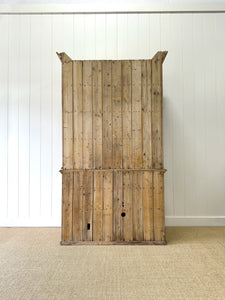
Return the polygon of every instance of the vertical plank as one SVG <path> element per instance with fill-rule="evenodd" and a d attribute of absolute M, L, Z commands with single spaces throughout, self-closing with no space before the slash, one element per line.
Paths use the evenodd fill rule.
<path fill-rule="evenodd" d="M 163 111 L 165 112 L 163 116 L 163 148 L 167 150 L 164 153 L 164 164 L 169 171 L 169 172 L 165 177 L 166 204 L 165 210 L 167 216 L 174 216 L 174 202 L 173 176 L 170 174 L 173 174 L 173 149 L 174 145 L 173 128 L 173 124 L 175 116 L 173 115 L 176 110 L 175 107 L 177 102 L 179 98 L 176 94 L 177 89 L 179 83 L 173 85 L 177 71 L 177 68 L 174 69 L 174 65 L 176 65 L 178 56 L 174 47 L 176 37 L 173 38 L 175 32 L 172 28 L 172 24 L 173 14 L 162 14 L 161 17 L 161 45 L 162 49 L 167 49 L 169 53 L 169 58 L 166 62 L 166 66 L 163 71 L 163 78 L 166 83 L 163 88 L 163 94 L 165 94 L 165 102 L 163 98 Z M 194 31 L 197 32 L 198 25 L 196 23 Z M 172 56 L 170 50 L 174 50 Z M 195 57 L 190 56 L 193 62 L 194 58 Z M 179 116 L 180 112 L 175 114 Z M 197 211 L 195 215 L 199 215 Z M 200 15 L 195 14 L 196 17 Z M 179 48 L 177 52 L 180 52 Z M 198 56 L 198 61 L 200 58 Z"/>
<path fill-rule="evenodd" d="M 52 25 L 51 18 L 47 15 L 41 15 L 41 47 L 40 51 L 41 69 L 40 79 L 41 89 L 41 97 L 40 101 L 41 113 L 41 122 L 40 126 L 41 138 L 40 142 L 41 142 L 40 148 L 41 168 L 41 216 L 44 218 L 48 218 L 51 214 L 51 198 L 52 194 L 51 187 L 52 181 L 51 172 L 52 158 L 51 160 L 52 152 L 52 147 L 51 143 L 52 139 L 51 120 L 52 112 L 52 92 L 50 87 L 52 82 L 52 72 L 51 59 L 53 50 L 51 42 L 52 30 Z M 72 119 L 72 112 L 71 110 L 69 118 Z M 70 91 L 72 92 L 72 87 L 69 87 Z M 68 140 L 69 144 L 72 142 Z M 71 72 L 69 76 L 72 76 Z M 68 148 L 70 147 L 67 143 Z M 71 126 L 71 123 L 68 125 Z M 69 131 L 72 129 L 68 129 Z"/>
<path fill-rule="evenodd" d="M 102 167 L 102 65 L 101 61 L 93 61 L 92 72 L 93 70 L 93 166 L 96 170 Z"/>
<path fill-rule="evenodd" d="M 159 52 L 153 57 L 152 62 L 152 152 L 153 168 L 162 168 L 163 166 L 163 159 L 162 142 L 163 144 L 162 135 L 162 59 L 161 52 Z"/>
<path fill-rule="evenodd" d="M 121 168 L 122 166 L 122 126 L 121 97 L 121 61 L 113 61 L 112 64 L 112 111 L 113 117 L 112 115 L 113 121 L 113 168 Z"/>
<path fill-rule="evenodd" d="M 81 241 L 82 239 L 83 218 L 83 171 L 78 171 L 80 172 L 74 172 L 74 187 L 73 191 L 74 195 L 73 200 L 73 221 L 72 219 L 73 227 L 73 240 L 76 241 Z"/>
<path fill-rule="evenodd" d="M 196 165 L 196 142 L 195 144 L 196 138 L 195 136 L 196 132 L 196 127 L 195 120 L 198 119 L 197 110 L 195 106 L 195 87 L 196 89 L 195 80 L 195 68 L 196 64 L 194 60 L 194 52 L 193 33 L 196 29 L 193 23 L 193 14 L 192 17 L 185 15 L 183 19 L 182 30 L 183 33 L 182 48 L 183 76 L 183 102 L 184 108 L 183 113 L 183 124 L 184 150 L 183 154 L 184 166 L 184 197 L 185 213 L 189 216 L 195 210 L 197 214 L 198 207 L 196 195 L 196 189 L 198 185 L 196 168 L 192 168 Z M 213 131 L 212 139 L 214 136 L 215 140 L 210 139 L 210 144 L 215 145 L 216 141 L 215 132 Z M 212 110 L 215 107 L 213 103 L 212 109 L 210 111 L 210 116 L 206 118 L 210 122 L 210 117 L 212 113 Z M 214 145 L 212 148 L 213 150 L 212 155 L 216 155 Z M 211 61 L 207 58 L 207 65 L 208 67 Z M 213 77 L 211 77 L 209 82 L 213 84 Z M 207 95 L 204 100 L 204 103 L 207 103 Z M 208 29 L 204 29 L 207 30 L 207 34 L 211 35 Z M 214 98 L 214 95 L 210 95 L 210 99 Z M 211 37 L 214 38 L 214 32 Z M 212 73 L 210 70 L 208 74 Z M 194 74 L 191 77 L 190 74 Z"/>
<path fill-rule="evenodd" d="M 144 172 L 138 171 L 134 171 L 133 174 L 133 196 L 132 194 L 133 200 L 133 239 L 137 241 L 139 241 L 143 240 L 143 213 L 142 194 L 142 173 Z"/>
<path fill-rule="evenodd" d="M 41 68 L 40 61 L 40 46 L 41 40 L 40 15 L 32 15 L 31 18 L 30 46 L 30 105 L 29 110 L 30 118 L 29 139 L 30 149 L 30 161 L 29 170 L 30 182 L 29 197 L 30 201 L 29 210 L 29 215 L 32 219 L 40 216 L 40 197 L 41 193 L 40 182 L 41 176 L 40 167 L 41 163 L 40 158 L 41 139 L 40 132 L 41 109 L 40 108 L 41 86 L 40 81 Z M 60 132 L 62 129 L 60 127 Z"/>
<path fill-rule="evenodd" d="M 217 161 L 219 162 L 214 164 L 220 167 L 217 170 L 217 176 L 214 177 L 214 172 L 209 173 L 215 181 L 216 179 L 217 191 L 217 200 L 215 204 L 218 215 L 224 208 L 224 203 L 223 199 L 225 192 L 224 178 L 223 177 L 224 168 L 223 164 L 220 164 L 221 156 L 222 158 L 225 151 L 225 139 L 223 138 L 223 134 L 225 126 L 225 117 L 224 119 L 225 111 L 225 101 L 224 103 L 225 95 L 224 79 L 225 77 L 225 60 L 219 59 L 223 56 L 224 50 L 224 45 L 223 40 L 225 24 L 225 19 L 223 14 L 215 14 L 215 32 L 213 33 L 214 45 L 212 45 L 216 48 L 215 65 L 215 75 L 216 79 L 215 86 L 215 93 L 217 101 L 217 120 L 216 124 L 217 136 Z M 197 132 L 196 133 L 195 138 L 198 137 Z M 211 199 L 214 204 L 213 196 Z M 196 178 L 196 182 L 198 182 L 198 178 Z M 206 192 L 203 188 L 202 191 Z M 198 99 L 197 95 L 195 99 Z M 213 97 L 210 99 L 213 101 Z M 209 21 L 212 22 L 212 19 Z M 201 203 L 198 205 L 201 206 Z M 197 119 L 196 124 L 197 126 Z"/>
<path fill-rule="evenodd" d="M 69 173 L 64 173 L 62 176 L 62 231 L 61 229 L 62 237 L 62 241 L 68 241 L 72 240 L 72 209 L 73 189 L 73 173 L 71 172 L 67 172 Z"/>
<path fill-rule="evenodd" d="M 128 45 L 128 31 L 129 33 L 128 26 L 128 14 L 126 13 L 122 14 L 117 14 L 117 25 L 119 29 L 117 38 L 118 40 L 118 58 L 121 59 L 127 59 L 128 57 L 129 50 Z M 123 64 L 123 61 L 122 62 Z"/>
<path fill-rule="evenodd" d="M 172 113 L 171 117 L 173 134 L 172 139 L 172 152 L 173 156 L 172 161 L 172 169 L 166 177 L 168 177 L 170 172 L 173 176 L 173 180 L 172 184 L 173 188 L 173 214 L 176 216 L 185 216 L 185 210 L 184 201 L 179 200 L 184 198 L 185 179 L 184 176 L 184 159 L 183 155 L 184 151 L 184 140 L 183 136 L 184 130 L 184 126 L 183 122 L 184 118 L 183 85 L 183 71 L 182 44 L 183 34 L 182 30 L 183 18 L 182 14 L 175 14 L 170 18 L 171 26 L 170 33 L 172 45 L 176 44 L 176 48 L 172 47 L 173 51 L 170 60 L 168 59 L 167 63 L 171 62 L 171 67 L 169 68 L 171 81 L 167 82 L 169 85 L 171 107 Z M 198 136 L 200 156 L 199 155 L 200 164 L 204 165 L 206 161 L 205 152 L 205 121 L 201 125 L 202 117 L 204 121 L 204 116 L 198 113 L 198 104 L 195 109 L 197 110 L 199 123 L 196 129 Z M 202 97 L 204 98 L 199 97 L 198 101 L 201 106 L 201 99 L 204 106 L 205 104 L 205 82 L 204 78 L 205 74 L 203 70 L 207 64 L 205 64 L 205 60 L 203 57 L 204 50 L 200 56 L 199 53 L 199 49 L 195 55 L 197 57 L 198 65 L 197 70 L 201 72 L 198 75 L 198 90 L 203 92 Z M 205 26 L 200 22 L 195 26 L 196 32 L 201 34 L 198 37 L 198 42 L 202 38 Z M 201 22 L 204 15 L 204 14 L 199 14 L 198 17 Z M 200 209 L 204 209 L 207 206 L 203 205 Z M 176 86 L 173 85 L 174 79 L 176 82 Z M 206 187 L 206 181 L 202 184 Z M 176 70 L 174 69 L 174 65 L 176 65 Z M 166 68 L 168 71 L 168 63 Z M 207 208 L 205 212 L 207 216 Z M 200 42 L 202 48 L 202 41 L 201 43 Z"/>
<path fill-rule="evenodd" d="M 116 59 L 118 56 L 118 41 L 117 37 L 118 33 L 117 26 L 117 15 L 115 14 L 105 14 L 106 32 L 106 41 L 105 39 L 106 46 L 106 58 L 109 59 Z"/>
<path fill-rule="evenodd" d="M 160 49 L 161 47 L 161 23 L 160 25 L 161 14 L 150 14 L 148 22 L 149 22 L 148 35 L 150 41 L 149 44 L 149 52 L 151 58 L 158 50 L 162 50 Z"/>
<path fill-rule="evenodd" d="M 114 176 L 113 185 L 113 232 L 113 240 L 119 241 L 122 240 L 122 219 L 121 214 L 124 208 L 124 202 L 122 192 L 123 187 L 122 184 L 122 173 L 121 171 L 117 171 L 112 175 Z"/>
<path fill-rule="evenodd" d="M 130 171 L 128 172 L 123 172 L 123 200 L 124 206 L 123 211 L 124 211 L 126 215 L 122 219 L 122 230 L 121 228 L 122 236 L 123 240 L 128 241 L 132 241 L 133 239 L 133 217 L 132 210 L 133 212 L 132 197 L 132 192 L 133 186 L 132 179 L 133 175 L 131 174 L 134 173 Z"/>
<path fill-rule="evenodd" d="M 103 210 L 103 175 L 102 171 L 95 171 L 94 174 L 94 194 L 93 213 L 93 241 L 100 241 L 102 240 L 103 222 L 103 218 L 102 214 Z"/>
<path fill-rule="evenodd" d="M 75 47 L 73 29 L 74 22 L 73 15 L 71 14 L 62 14 L 63 18 L 63 24 L 62 22 L 63 30 L 63 51 L 65 51 L 70 55 L 68 56 L 74 57 L 74 53 Z"/>
<path fill-rule="evenodd" d="M 106 18 L 105 14 L 97 14 L 99 13 L 95 14 L 96 21 L 95 24 L 95 48 L 96 46 L 95 53 L 96 59 L 101 59 L 105 57 L 106 57 L 106 24 L 105 20 Z"/>
<path fill-rule="evenodd" d="M 81 59 L 81 60 L 85 59 L 85 50 L 84 52 L 85 46 L 85 37 L 84 39 L 85 33 L 85 14 L 73 14 L 73 29 L 74 45 L 74 49 L 75 55 L 73 56 L 77 59 Z M 69 30 L 72 31 L 70 26 Z"/>
<path fill-rule="evenodd" d="M 90 241 L 92 240 L 93 225 L 92 220 L 93 199 L 93 172 L 89 170 L 85 170 L 83 173 L 83 211 L 84 209 L 83 216 L 83 240 Z"/>
<path fill-rule="evenodd" d="M 128 44 L 127 50 L 126 57 L 130 59 L 137 59 L 140 57 L 139 50 L 140 45 L 139 44 L 139 34 L 138 30 L 139 26 L 139 14 L 133 14 L 128 13 L 127 16 L 127 29 L 128 27 L 127 36 L 127 46 Z"/>
<path fill-rule="evenodd" d="M 63 168 L 66 169 L 72 169 L 73 167 L 73 112 L 73 102 L 72 97 L 73 99 L 72 86 L 73 82 L 72 81 L 73 67 L 73 63 L 70 59 L 66 54 L 63 54 L 62 61 L 62 101 L 63 101 L 62 105 L 63 127 Z"/>
<path fill-rule="evenodd" d="M 104 100 L 103 103 L 103 138 L 102 142 L 103 160 L 102 165 L 103 163 L 103 168 L 112 168 L 112 113 L 111 92 L 111 62 L 109 61 L 103 61 L 103 92 L 102 90 L 103 94 L 102 96 Z"/>
<path fill-rule="evenodd" d="M 61 105 L 62 90 L 61 67 L 57 55 L 52 55 L 52 172 L 52 203 L 51 214 L 53 218 L 57 220 L 55 224 L 60 224 L 59 222 L 61 214 L 61 180 L 62 182 L 61 175 L 58 171 L 62 166 L 62 115 L 62 103 Z M 60 52 L 63 51 L 63 25 L 62 27 L 63 19 L 63 15 L 52 15 L 52 49 L 56 49 Z"/>
<path fill-rule="evenodd" d="M 19 51 L 20 37 L 19 39 L 20 31 L 20 18 L 19 14 L 14 16 L 8 16 L 9 20 L 9 34 L 8 41 L 9 45 L 8 76 L 8 115 L 7 113 L 8 120 L 7 143 L 7 149 L 8 159 L 7 163 L 8 173 L 8 217 L 14 220 L 18 217 L 19 213 L 19 203 L 18 198 L 19 186 L 18 182 L 19 162 L 19 126 L 18 128 L 19 120 L 19 69 L 17 66 L 17 62 L 19 59 Z M 37 189 L 41 189 L 39 185 Z M 40 203 L 38 198 L 38 204 Z"/>
<path fill-rule="evenodd" d="M 103 196 L 104 200 L 103 209 L 103 240 L 106 241 L 112 241 L 112 235 L 113 227 L 112 229 L 113 211 L 113 185 L 113 175 L 112 171 L 105 171 L 103 174 Z"/>
<path fill-rule="evenodd" d="M 164 174 L 160 172 L 154 172 L 154 237 L 156 241 L 164 241 L 165 239 L 165 225 L 164 206 Z"/>
<path fill-rule="evenodd" d="M 30 101 L 29 88 L 30 88 L 28 83 L 30 79 L 30 47 L 26 46 L 30 44 L 30 16 L 20 16 L 21 20 L 20 46 L 19 50 L 20 56 L 18 61 L 19 75 L 19 118 L 18 122 L 19 132 L 19 150 L 19 171 L 18 175 L 19 187 L 19 218 L 27 218 L 29 215 L 29 164 L 30 148 L 29 150 L 30 143 L 29 138 L 30 116 L 29 111 Z M 1 181 L 3 187 L 5 183 Z M 5 71 L 3 70 L 3 74 L 6 75 Z M 2 65 L 4 69 L 4 63 L 0 65 Z M 51 199 L 51 195 L 50 197 L 49 202 Z"/>
<path fill-rule="evenodd" d="M 132 168 L 132 136 L 131 111 L 132 107 L 131 102 L 131 72 L 131 61 L 122 61 L 122 116 L 122 125 L 123 147 L 123 151 L 122 149 L 123 155 L 122 161 L 124 169 Z"/>
<path fill-rule="evenodd" d="M 152 172 L 150 171 L 144 171 L 143 174 L 143 188 L 142 186 L 143 192 L 143 220 L 144 236 L 144 240 L 146 241 L 153 240 L 153 197 L 152 178 Z"/>
<path fill-rule="evenodd" d="M 0 40 L 1 44 L 0 51 L 0 63 L 1 67 L 0 80 L 0 99 L 1 103 L 0 116 L 0 167 L 1 171 L 0 175 L 1 189 L 0 214 L 0 220 L 7 220 L 8 192 L 8 132 L 8 82 L 9 68 L 8 70 L 9 62 L 9 20 L 10 16 L 6 15 L 2 15 L 0 22 Z M 7 224 L 1 222 L 1 227 Z"/>
<path fill-rule="evenodd" d="M 150 15 L 145 13 L 139 13 L 138 16 L 139 17 L 138 24 L 138 40 L 139 46 L 138 50 L 139 54 L 139 57 L 146 59 L 150 58 L 149 57 L 149 21 Z M 151 40 L 151 37 L 150 38 Z"/>
<path fill-rule="evenodd" d="M 82 97 L 82 61 L 73 61 L 73 115 L 74 113 L 73 120 L 73 128 L 74 156 L 73 167 L 76 169 L 82 168 L 83 164 L 83 159 L 82 138 L 82 119 L 83 115 L 82 112 L 83 108 Z"/>
<path fill-rule="evenodd" d="M 132 61 L 132 152 L 133 164 L 133 168 L 142 168 L 142 121 L 141 92 L 141 61 Z"/>
<path fill-rule="evenodd" d="M 143 141 L 143 168 L 152 168 L 152 155 L 151 128 L 151 88 L 152 90 L 151 81 L 152 72 L 151 67 L 151 60 L 147 60 L 142 62 L 142 121 L 143 125 L 142 127 L 143 133 L 142 131 Z"/>
<path fill-rule="evenodd" d="M 95 32 L 95 14 L 84 14 L 84 34 L 82 38 L 83 38 L 84 42 L 84 49 L 83 47 L 84 57 L 86 59 L 95 59 L 95 55 L 96 55 L 95 51 L 96 47 L 95 48 L 96 43 Z"/>
<path fill-rule="evenodd" d="M 83 168 L 87 169 L 88 168 L 92 168 L 93 164 L 92 139 L 92 104 L 93 106 L 92 97 L 92 62 L 90 61 L 83 61 Z"/>

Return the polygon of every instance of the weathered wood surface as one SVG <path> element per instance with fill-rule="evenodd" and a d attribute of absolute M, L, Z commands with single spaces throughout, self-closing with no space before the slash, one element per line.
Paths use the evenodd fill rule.
<path fill-rule="evenodd" d="M 63 101 L 62 105 L 63 115 L 63 169 L 97 169 L 132 168 L 137 169 L 148 168 L 159 169 L 163 168 L 162 129 L 162 63 L 165 56 L 164 52 L 159 52 L 150 60 L 96 61 L 73 61 L 63 53 Z"/>
<path fill-rule="evenodd" d="M 63 167 L 61 171 L 63 175 L 62 210 L 62 240 L 63 244 L 72 243 L 123 243 L 165 243 L 164 216 L 164 195 L 163 178 L 165 170 L 163 166 L 163 121 L 162 65 L 167 52 L 158 52 L 152 60 L 80 61 L 73 61 L 65 53 L 57 54 L 62 62 L 62 106 L 63 128 Z"/>
<path fill-rule="evenodd" d="M 164 173 L 160 170 L 156 171 L 146 171 L 134 170 L 130 171 L 120 170 L 67 170 L 63 175 L 63 236 L 62 241 L 124 241 L 165 241 L 164 216 L 164 208 L 163 191 L 164 193 L 163 180 Z"/>

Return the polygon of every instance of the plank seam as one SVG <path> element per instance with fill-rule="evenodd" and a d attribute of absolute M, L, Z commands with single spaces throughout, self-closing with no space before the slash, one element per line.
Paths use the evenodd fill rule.
<path fill-rule="evenodd" d="M 74 166 L 74 83 L 74 73 L 73 75 L 74 68 L 74 64 L 72 61 L 72 128 L 73 132 L 72 149 L 72 162 Z M 72 225 L 71 232 L 72 236 L 71 239 L 73 239 L 73 232 L 74 216 L 73 212 L 74 202 L 74 173 L 72 176 L 72 208 L 72 222 L 71 227 Z"/>

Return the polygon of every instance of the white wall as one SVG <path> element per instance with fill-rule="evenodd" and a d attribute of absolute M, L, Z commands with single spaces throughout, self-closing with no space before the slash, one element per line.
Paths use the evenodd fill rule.
<path fill-rule="evenodd" d="M 1 187 L 0 210 L 0 226 L 60 226 L 61 202 L 61 176 L 58 171 L 61 167 L 61 64 L 54 52 L 65 51 L 72 59 L 133 59 L 150 58 L 159 50 L 169 50 L 164 65 L 164 146 L 165 166 L 168 170 L 165 177 L 166 224 L 171 225 L 225 225 L 225 62 L 224 58 L 225 48 L 225 13 L 178 14 L 126 14 L 106 14 L 0 15 L 0 24 L 0 177 Z"/>

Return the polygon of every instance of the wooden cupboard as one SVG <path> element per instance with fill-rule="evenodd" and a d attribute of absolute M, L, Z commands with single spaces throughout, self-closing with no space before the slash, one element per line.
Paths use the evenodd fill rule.
<path fill-rule="evenodd" d="M 163 103 L 162 80 L 162 65 L 167 53 L 166 51 L 160 51 L 150 60 L 72 60 L 64 53 L 57 53 L 62 63 L 62 112 L 63 150 L 62 185 L 62 231 L 61 244 L 165 244 L 164 187 L 163 146 Z"/>

